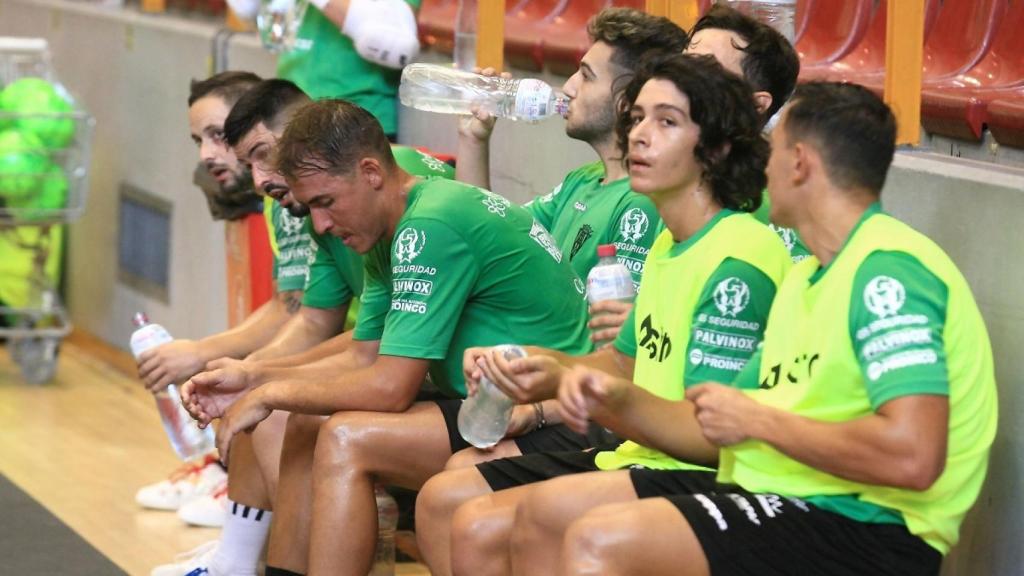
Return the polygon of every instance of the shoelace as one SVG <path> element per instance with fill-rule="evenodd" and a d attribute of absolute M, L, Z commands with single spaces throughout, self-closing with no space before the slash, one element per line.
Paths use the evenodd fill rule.
<path fill-rule="evenodd" d="M 182 480 L 189 479 L 198 475 L 208 466 L 218 462 L 218 458 L 213 454 L 206 454 L 202 460 L 197 461 L 187 462 L 171 473 L 168 479 L 172 484 Z"/>
<path fill-rule="evenodd" d="M 213 499 L 217 500 L 223 497 L 226 497 L 228 492 L 228 486 L 227 481 L 224 481 L 211 495 Z"/>

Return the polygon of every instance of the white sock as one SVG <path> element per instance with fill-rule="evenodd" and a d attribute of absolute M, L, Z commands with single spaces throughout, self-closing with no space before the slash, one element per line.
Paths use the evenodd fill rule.
<path fill-rule="evenodd" d="M 217 550 L 210 562 L 210 573 L 228 576 L 255 576 L 256 571 L 269 530 L 273 512 L 239 504 L 228 499 L 228 509 Z"/>

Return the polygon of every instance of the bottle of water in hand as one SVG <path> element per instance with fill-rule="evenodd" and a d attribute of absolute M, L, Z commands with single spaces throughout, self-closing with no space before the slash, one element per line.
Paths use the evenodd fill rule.
<path fill-rule="evenodd" d="M 589 273 L 587 280 L 587 294 L 588 302 L 592 305 L 602 301 L 611 300 L 623 302 L 632 302 L 635 296 L 635 291 L 631 273 L 627 267 L 616 259 L 616 247 L 611 244 L 599 245 L 597 249 L 599 260 Z M 594 343 L 595 348 L 599 348 L 610 341 L 602 340 Z"/>
<path fill-rule="evenodd" d="M 181 459 L 186 461 L 201 457 L 215 449 L 212 428 L 200 429 L 183 405 L 176 385 L 172 384 L 165 389 L 155 394 L 157 406 L 163 426 L 176 453 Z M 130 338 L 130 347 L 136 361 L 143 352 L 174 340 L 164 327 L 158 324 L 150 323 L 145 314 L 140 312 L 133 317 L 133 323 L 137 328 Z"/>
<path fill-rule="evenodd" d="M 265 48 L 274 53 L 286 52 L 294 48 L 297 35 L 310 0 L 260 0 L 259 8 L 257 14 L 257 26 L 261 42 Z"/>
<path fill-rule="evenodd" d="M 568 98 L 553 89 L 545 82 L 535 79 L 511 79 L 498 76 L 485 76 L 445 66 L 417 63 L 404 67 L 399 90 L 400 100 L 404 105 L 425 111 L 450 114 L 471 114 L 474 109 L 485 111 L 496 117 L 534 122 L 553 115 L 565 115 L 568 110 Z"/>
<path fill-rule="evenodd" d="M 487 448 L 495 445 L 505 436 L 514 406 L 516 402 L 503 393 L 485 374 L 480 380 L 476 393 L 463 402 L 458 415 L 458 428 L 461 435 L 467 442 L 478 448 Z M 513 345 L 497 346 L 506 360 L 526 357 L 526 352 L 521 347 Z"/>

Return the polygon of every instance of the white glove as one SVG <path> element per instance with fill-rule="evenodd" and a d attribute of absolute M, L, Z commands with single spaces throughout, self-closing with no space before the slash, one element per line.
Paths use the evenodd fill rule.
<path fill-rule="evenodd" d="M 353 39 L 357 53 L 366 60 L 386 67 L 400 69 L 413 60 L 418 54 L 420 48 L 415 17 L 412 8 L 403 0 L 351 0 L 341 32 Z"/>
<path fill-rule="evenodd" d="M 244 20 L 250 20 L 256 17 L 260 4 L 260 0 L 227 0 L 227 3 L 231 10 L 240 18 Z"/>

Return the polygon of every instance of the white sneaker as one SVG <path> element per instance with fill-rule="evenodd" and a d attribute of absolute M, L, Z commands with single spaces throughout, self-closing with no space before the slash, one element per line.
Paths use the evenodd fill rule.
<path fill-rule="evenodd" d="M 199 496 L 211 494 L 225 481 L 227 476 L 214 454 L 208 454 L 200 460 L 187 463 L 177 469 L 165 480 L 139 489 L 135 497 L 136 503 L 145 508 L 175 511 L 191 499 Z"/>
<path fill-rule="evenodd" d="M 216 553 L 219 541 L 215 540 L 203 544 L 190 551 L 177 555 L 174 562 L 155 567 L 151 572 L 150 576 L 216 576 L 210 569 L 210 563 Z"/>
<path fill-rule="evenodd" d="M 177 513 L 180 519 L 188 524 L 196 526 L 218 528 L 223 526 L 227 508 L 227 477 L 213 493 L 192 498 L 181 506 Z"/>

